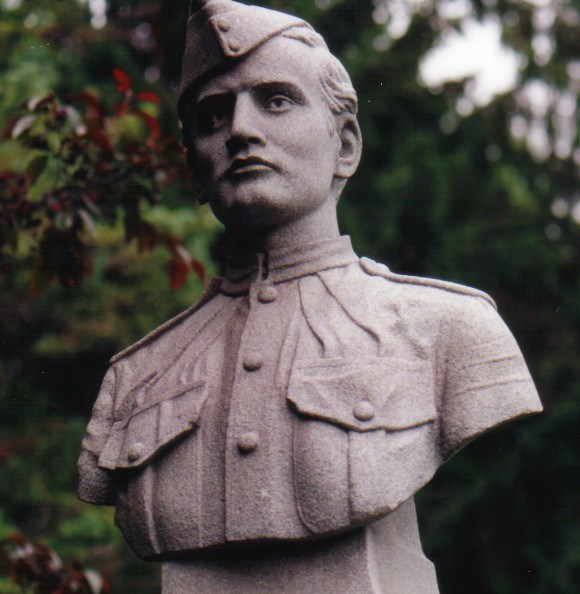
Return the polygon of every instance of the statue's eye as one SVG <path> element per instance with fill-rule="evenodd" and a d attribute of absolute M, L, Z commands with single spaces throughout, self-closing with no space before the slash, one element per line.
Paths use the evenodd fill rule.
<path fill-rule="evenodd" d="M 210 97 L 202 101 L 197 105 L 195 110 L 196 118 L 196 128 L 198 133 L 202 135 L 208 135 L 220 129 L 224 124 L 231 114 L 232 102 L 228 97 L 217 96 L 215 97 Z"/>
<path fill-rule="evenodd" d="M 288 110 L 294 103 L 294 101 L 286 95 L 282 94 L 276 94 L 267 98 L 265 102 L 265 108 L 273 112 L 283 112 Z"/>

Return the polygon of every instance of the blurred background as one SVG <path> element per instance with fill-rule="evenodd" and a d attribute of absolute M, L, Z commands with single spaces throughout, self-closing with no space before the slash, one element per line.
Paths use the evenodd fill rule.
<path fill-rule="evenodd" d="M 349 71 L 360 97 L 360 119 L 365 143 L 362 164 L 338 205 L 342 231 L 351 235 L 357 252 L 388 264 L 396 272 L 441 278 L 474 286 L 489 293 L 521 345 L 547 412 L 496 430 L 458 454 L 417 497 L 425 552 L 437 565 L 442 594 L 575 594 L 580 584 L 580 199 L 576 178 L 580 158 L 576 125 L 580 67 L 577 5 L 563 0 L 273 0 L 256 3 L 296 14 L 311 22 Z M 76 559 L 106 575 L 115 593 L 159 591 L 157 567 L 135 561 L 113 524 L 113 510 L 86 505 L 76 500 L 76 461 L 84 428 L 110 357 L 188 305 L 200 294 L 206 275 L 219 273 L 224 232 L 206 207 L 198 207 L 184 171 L 175 106 L 189 0 L 0 0 L 0 501 L 0 540 L 18 532 L 30 541 L 42 541 L 67 562 Z M 22 592 L 7 579 L 8 562 L 0 560 L 0 592 Z"/>

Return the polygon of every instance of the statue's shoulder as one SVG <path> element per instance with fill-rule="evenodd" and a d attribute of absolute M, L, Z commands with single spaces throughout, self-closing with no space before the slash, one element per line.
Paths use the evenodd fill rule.
<path fill-rule="evenodd" d="M 446 295 L 452 299 L 459 297 L 467 297 L 485 301 L 495 309 L 497 309 L 496 305 L 492 298 L 483 291 L 467 286 L 447 281 L 423 277 L 418 277 L 393 273 L 386 265 L 376 262 L 369 258 L 364 257 L 360 259 L 360 265 L 366 274 L 377 277 L 381 277 L 399 286 L 403 289 L 408 286 L 411 289 L 415 289 L 414 293 L 416 296 L 418 288 L 427 298 L 445 299 Z"/>
<path fill-rule="evenodd" d="M 115 355 L 111 358 L 110 363 L 115 364 L 128 357 L 159 341 L 164 341 L 170 344 L 175 340 L 174 334 L 184 329 L 184 323 L 188 320 L 198 311 L 218 294 L 222 280 L 220 277 L 211 277 L 202 294 L 194 304 L 179 314 L 164 323 L 136 342 Z"/>

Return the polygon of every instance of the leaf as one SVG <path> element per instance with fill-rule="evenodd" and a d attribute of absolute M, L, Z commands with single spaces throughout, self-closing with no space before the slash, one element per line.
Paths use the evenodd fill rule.
<path fill-rule="evenodd" d="M 37 111 L 43 107 L 55 101 L 55 97 L 53 93 L 46 95 L 33 97 L 28 101 L 27 106 L 30 111 Z"/>
<path fill-rule="evenodd" d="M 127 111 L 127 106 L 126 104 L 121 102 L 117 102 L 116 104 L 115 102 L 114 108 L 116 115 L 119 117 L 123 116 Z"/>
<path fill-rule="evenodd" d="M 62 139 L 60 134 L 55 131 L 50 131 L 46 136 L 46 141 L 49 147 L 52 152 L 57 153 L 60 151 Z"/>
<path fill-rule="evenodd" d="M 135 95 L 135 99 L 139 100 L 153 103 L 158 104 L 160 103 L 160 99 L 158 95 L 156 93 L 152 92 L 140 92 Z"/>
<path fill-rule="evenodd" d="M 197 274 L 201 281 L 205 284 L 207 280 L 207 272 L 204 265 L 198 260 L 192 259 L 191 263 L 191 267 L 193 271 Z"/>
<path fill-rule="evenodd" d="M 104 114 L 102 106 L 100 101 L 98 97 L 92 93 L 86 91 L 76 94 L 67 96 L 66 100 L 71 102 L 76 101 L 83 101 L 87 103 L 97 114 L 100 120 Z"/>
<path fill-rule="evenodd" d="M 83 223 L 84 227 L 92 238 L 96 236 L 96 229 L 94 221 L 91 215 L 86 210 L 81 208 L 82 209 L 78 209 L 78 214 Z"/>
<path fill-rule="evenodd" d="M 20 137 L 23 133 L 30 129 L 36 120 L 37 116 L 30 114 L 19 118 L 13 126 L 10 135 L 12 139 L 16 139 Z"/>
<path fill-rule="evenodd" d="M 183 243 L 178 240 L 172 241 L 172 246 L 171 248 L 175 255 L 184 261 L 189 269 L 191 266 L 192 259 L 189 252 Z"/>
<path fill-rule="evenodd" d="M 116 91 L 119 93 L 126 93 L 132 90 L 130 77 L 122 69 L 114 68 L 113 71 L 113 75 L 117 83 Z"/>
<path fill-rule="evenodd" d="M 41 174 L 46 166 L 48 160 L 49 154 L 47 151 L 33 150 L 30 154 L 25 165 L 24 171 L 26 176 L 33 182 L 35 182 Z"/>
<path fill-rule="evenodd" d="M 71 179 L 80 171 L 85 163 L 85 158 L 83 154 L 79 154 L 75 160 L 74 163 L 66 165 L 66 169 L 67 177 Z"/>
<path fill-rule="evenodd" d="M 172 258 L 169 263 L 168 268 L 170 286 L 173 291 L 183 286 L 187 278 L 187 274 L 191 271 L 195 272 L 201 280 L 205 283 L 207 276 L 205 268 L 202 263 L 192 258 L 190 253 L 186 247 L 181 241 L 166 235 L 164 239 L 166 245 L 172 254 Z"/>
<path fill-rule="evenodd" d="M 175 253 L 168 265 L 169 282 L 171 290 L 178 290 L 185 282 L 190 269 L 187 263 Z"/>
<path fill-rule="evenodd" d="M 31 185 L 27 194 L 27 199 L 33 202 L 39 201 L 47 194 L 62 186 L 64 181 L 62 160 L 49 154 L 45 167 L 34 183 Z"/>
<path fill-rule="evenodd" d="M 82 201 L 86 205 L 88 210 L 97 216 L 101 214 L 101 212 L 97 205 L 95 204 L 90 195 L 85 192 L 83 192 L 81 196 Z"/>
<path fill-rule="evenodd" d="M 151 133 L 152 138 L 158 138 L 161 134 L 161 130 L 157 119 L 141 110 L 135 110 L 134 112 L 146 125 L 149 129 Z"/>
<path fill-rule="evenodd" d="M 69 105 L 65 105 L 64 110 L 68 122 L 72 127 L 77 135 L 81 135 L 85 134 L 87 129 L 86 125 L 83 123 L 81 115 L 78 110 L 73 107 Z"/>
<path fill-rule="evenodd" d="M 54 219 L 55 226 L 57 230 L 62 231 L 66 231 L 71 229 L 73 225 L 73 218 L 70 213 L 64 212 L 57 212 Z"/>
<path fill-rule="evenodd" d="M 108 137 L 103 131 L 99 130 L 95 130 L 90 132 L 89 132 L 88 136 L 97 146 L 103 150 L 108 152 L 112 152 L 112 146 Z"/>

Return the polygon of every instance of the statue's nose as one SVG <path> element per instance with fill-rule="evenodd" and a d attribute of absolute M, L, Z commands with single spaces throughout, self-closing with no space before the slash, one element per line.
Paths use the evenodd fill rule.
<path fill-rule="evenodd" d="M 259 107 L 251 96 L 242 94 L 236 98 L 236 102 L 233 110 L 229 137 L 226 142 L 227 147 L 230 152 L 236 152 L 248 144 L 264 144 L 264 135 L 261 128 L 261 120 Z"/>

